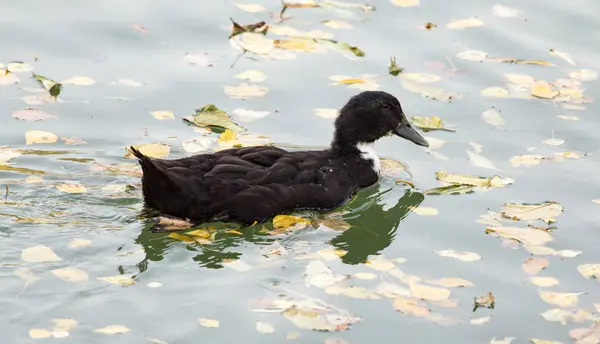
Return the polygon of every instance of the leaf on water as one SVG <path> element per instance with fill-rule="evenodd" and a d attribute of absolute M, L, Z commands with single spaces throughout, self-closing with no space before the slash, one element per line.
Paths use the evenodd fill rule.
<path fill-rule="evenodd" d="M 54 276 L 64 281 L 69 282 L 79 282 L 88 281 L 89 277 L 88 273 L 80 269 L 71 267 L 62 268 L 53 270 L 51 272 Z"/>
<path fill-rule="evenodd" d="M 220 135 L 218 140 L 221 141 L 225 142 L 229 141 L 233 141 L 235 140 L 237 136 L 235 132 L 228 129 L 227 129 L 221 134 Z"/>
<path fill-rule="evenodd" d="M 275 332 L 275 328 L 271 325 L 265 322 L 259 321 L 257 321 L 256 325 L 256 329 L 259 333 L 266 334 L 270 334 Z"/>
<path fill-rule="evenodd" d="M 448 102 L 450 102 L 455 99 L 459 99 L 461 96 L 460 94 L 446 93 L 443 89 L 425 84 L 419 83 L 406 79 L 399 78 L 400 81 L 403 88 L 412 93 L 416 93 L 421 95 L 424 97 L 438 100 Z"/>
<path fill-rule="evenodd" d="M 81 139 L 73 137 L 68 137 L 62 136 L 61 139 L 65 144 L 70 145 L 79 145 L 87 143 L 87 142 Z"/>
<path fill-rule="evenodd" d="M 496 109 L 488 109 L 482 113 L 482 117 L 485 122 L 492 125 L 497 126 L 497 127 L 504 126 L 506 123 L 502 116 L 500 114 Z"/>
<path fill-rule="evenodd" d="M 263 5 L 257 4 L 239 4 L 240 3 L 236 4 L 236 8 L 237 7 L 244 11 L 252 13 L 264 12 L 265 11 L 265 7 Z"/>
<path fill-rule="evenodd" d="M 322 23 L 327 26 L 336 29 L 352 29 L 353 27 L 354 26 L 345 21 L 341 20 L 326 20 L 322 21 Z"/>
<path fill-rule="evenodd" d="M 565 140 L 561 139 L 554 138 L 550 138 L 550 139 L 543 140 L 542 142 L 548 145 L 553 146 L 559 146 L 563 144 L 564 144 Z"/>
<path fill-rule="evenodd" d="M 582 276 L 587 279 L 591 278 L 592 277 L 596 279 L 600 276 L 600 264 L 599 264 L 593 263 L 595 264 L 583 264 L 578 266 L 577 269 Z"/>
<path fill-rule="evenodd" d="M 488 53 L 484 51 L 472 50 L 467 50 L 457 54 L 457 57 L 463 59 L 472 61 L 481 62 L 485 61 L 488 55 Z"/>
<path fill-rule="evenodd" d="M 364 280 L 372 280 L 376 278 L 377 277 L 375 274 L 371 273 L 356 273 L 352 276 L 355 278 L 361 279 Z"/>
<path fill-rule="evenodd" d="M 509 161 L 510 165 L 513 167 L 517 167 L 521 165 L 533 166 L 541 164 L 540 163 L 540 161 L 546 159 L 544 156 L 540 155 L 519 155 L 512 157 Z"/>
<path fill-rule="evenodd" d="M 405 314 L 420 317 L 427 318 L 430 314 L 430 310 L 426 306 L 420 305 L 420 301 L 407 298 L 401 296 L 397 296 L 394 301 L 393 306 L 396 310 Z"/>
<path fill-rule="evenodd" d="M 214 104 L 210 104 L 196 110 L 196 112 L 193 116 L 185 118 L 188 122 L 195 124 L 200 127 L 218 127 L 224 130 L 229 129 L 235 132 L 241 132 L 246 130 L 244 127 L 240 126 L 233 122 L 229 115 L 224 111 L 218 108 Z"/>
<path fill-rule="evenodd" d="M 41 339 L 48 338 L 52 336 L 52 332 L 45 329 L 31 329 L 30 328 L 29 333 L 30 338 L 35 339 Z"/>
<path fill-rule="evenodd" d="M 217 320 L 205 318 L 198 318 L 199 323 L 203 326 L 209 328 L 218 328 L 220 324 L 221 323 Z"/>
<path fill-rule="evenodd" d="M 575 61 L 574 61 L 570 55 L 570 54 L 558 51 L 554 49 L 550 49 L 550 52 L 551 54 L 562 58 L 570 64 L 572 65 L 576 65 Z"/>
<path fill-rule="evenodd" d="M 557 251 L 551 248 L 544 246 L 524 245 L 522 246 L 529 252 L 534 255 L 557 255 L 558 253 Z"/>
<path fill-rule="evenodd" d="M 89 86 L 95 84 L 96 82 L 95 80 L 88 77 L 82 76 L 77 76 L 70 78 L 61 82 L 63 84 L 68 84 L 80 86 Z"/>
<path fill-rule="evenodd" d="M 489 87 L 481 91 L 481 94 L 485 96 L 501 98 L 505 98 L 509 96 L 509 92 L 505 89 L 500 87 Z"/>
<path fill-rule="evenodd" d="M 188 235 L 204 238 L 210 238 L 214 232 L 215 231 L 211 232 L 210 228 L 208 229 L 198 229 L 187 232 L 185 233 Z M 232 231 L 227 231 L 230 232 Z"/>
<path fill-rule="evenodd" d="M 56 255 L 52 249 L 48 246 L 42 245 L 38 245 L 26 248 L 21 251 L 21 259 L 26 262 L 35 263 L 48 262 L 52 262 L 61 261 L 62 259 Z"/>
<path fill-rule="evenodd" d="M 583 253 L 581 251 L 569 250 L 559 250 L 561 251 L 557 251 L 557 254 L 562 257 L 569 258 L 573 258 Z"/>
<path fill-rule="evenodd" d="M 32 73 L 33 78 L 41 84 L 42 86 L 52 97 L 57 98 L 59 95 L 62 89 L 62 84 L 58 83 L 55 81 L 46 77 Z"/>
<path fill-rule="evenodd" d="M 118 84 L 129 87 L 140 87 L 145 85 L 144 83 L 140 82 L 130 79 L 121 79 L 117 80 L 117 82 Z"/>
<path fill-rule="evenodd" d="M 123 325 L 119 325 L 115 324 L 116 325 L 109 325 L 105 327 L 101 328 L 94 329 L 93 332 L 98 333 L 100 333 L 110 335 L 120 334 L 129 332 L 130 330 L 129 328 Z"/>
<path fill-rule="evenodd" d="M 546 340 L 534 338 L 532 338 L 531 341 L 534 344 L 563 344 L 562 342 L 556 341 Z"/>
<path fill-rule="evenodd" d="M 227 267 L 239 272 L 242 272 L 251 270 L 253 268 L 249 264 L 244 261 L 240 259 L 224 259 L 222 265 L 223 263 L 223 266 Z"/>
<path fill-rule="evenodd" d="M 487 323 L 491 320 L 491 316 L 483 316 L 485 317 L 474 318 L 470 320 L 470 323 L 473 325 L 481 325 Z"/>
<path fill-rule="evenodd" d="M 261 82 L 265 80 L 266 79 L 266 75 L 261 71 L 255 70 L 248 70 L 244 72 L 234 76 L 235 78 L 244 80 L 250 82 Z"/>
<path fill-rule="evenodd" d="M 482 259 L 482 257 L 476 253 L 472 252 L 465 251 L 443 250 L 439 250 L 435 252 L 442 257 L 447 257 L 457 259 L 464 262 L 473 262 Z"/>
<path fill-rule="evenodd" d="M 246 33 L 256 33 L 260 34 L 264 36 L 268 32 L 269 26 L 263 21 L 258 22 L 253 24 L 243 25 L 236 22 L 230 18 L 232 25 L 232 32 L 229 37 L 229 40 L 239 35 Z"/>
<path fill-rule="evenodd" d="M 174 119 L 175 117 L 173 112 L 169 111 L 159 110 L 161 111 L 151 111 L 150 114 L 156 119 L 161 120 Z"/>
<path fill-rule="evenodd" d="M 442 130 L 454 132 L 456 130 L 445 128 L 443 122 L 439 117 L 435 116 L 426 117 L 416 116 L 412 116 L 411 119 L 412 124 L 419 128 L 423 129 L 426 133 L 430 130 Z"/>
<path fill-rule="evenodd" d="M 335 275 L 330 268 L 325 265 L 326 264 L 319 260 L 311 260 L 306 267 L 305 272 L 305 282 L 307 286 L 311 285 L 322 289 L 335 284 L 347 278 L 347 276 L 341 275 Z"/>
<path fill-rule="evenodd" d="M 538 84 L 532 88 L 530 93 L 534 96 L 539 98 L 550 99 L 554 98 L 560 94 L 560 92 L 551 88 L 552 87 L 548 85 Z"/>
<path fill-rule="evenodd" d="M 473 17 L 469 18 L 457 20 L 454 20 L 447 24 L 447 28 L 452 30 L 468 28 L 479 27 L 483 26 L 484 24 L 480 19 Z"/>
<path fill-rule="evenodd" d="M 558 284 L 559 282 L 556 278 L 550 277 L 531 277 L 529 278 L 531 282 L 531 283 L 540 287 L 548 287 L 553 286 Z"/>
<path fill-rule="evenodd" d="M 474 152 L 467 150 L 467 153 L 469 157 L 469 161 L 470 161 L 472 165 L 479 167 L 488 169 L 497 170 L 497 169 L 493 163 L 488 159 L 484 157 L 484 156 Z"/>
<path fill-rule="evenodd" d="M 432 216 L 437 215 L 439 214 L 439 210 L 435 208 L 431 207 L 419 206 L 420 207 L 412 208 L 412 210 L 413 212 L 419 215 L 424 216 Z"/>
<path fill-rule="evenodd" d="M 265 117 L 269 115 L 270 115 L 270 111 L 259 111 L 243 109 L 238 108 L 238 109 L 233 110 L 232 113 L 236 114 L 240 119 L 243 122 L 251 122 Z"/>
<path fill-rule="evenodd" d="M 453 277 L 451 278 L 443 278 L 436 280 L 428 281 L 428 283 L 438 285 L 449 288 L 458 287 L 467 287 L 474 286 L 472 285 L 474 284 L 467 280 L 460 278 Z"/>
<path fill-rule="evenodd" d="M 419 83 L 429 83 L 436 82 L 442 79 L 441 78 L 441 77 L 437 75 L 428 73 L 403 73 L 398 77 L 403 78 Z"/>
<path fill-rule="evenodd" d="M 82 247 L 86 247 L 91 245 L 91 240 L 86 239 L 74 238 L 69 241 L 68 248 L 72 249 Z"/>
<path fill-rule="evenodd" d="M 402 73 L 404 69 L 398 66 L 396 61 L 396 57 L 390 57 L 390 63 L 388 67 L 388 73 L 393 76 L 397 76 L 401 73 Z"/>
<path fill-rule="evenodd" d="M 337 118 L 339 114 L 339 110 L 337 109 L 319 108 L 315 108 L 317 109 L 313 109 L 315 115 L 328 119 L 333 119 Z"/>
<path fill-rule="evenodd" d="M 429 147 L 428 148 L 433 150 L 441 148 L 447 141 L 437 138 L 429 136 L 424 136 L 424 137 L 428 142 L 429 143 Z"/>
<path fill-rule="evenodd" d="M 276 48 L 274 44 L 274 40 L 269 38 L 264 37 L 263 33 L 256 33 L 252 32 L 242 31 L 235 33 L 235 25 L 234 27 L 234 34 L 230 40 L 230 44 L 235 47 L 244 51 L 247 51 L 259 55 L 264 55 L 268 56 L 272 54 Z"/>
<path fill-rule="evenodd" d="M 37 144 L 43 144 L 54 143 L 58 141 L 58 136 L 50 132 L 43 131 L 37 130 L 30 130 L 25 133 L 26 145 Z"/>
<path fill-rule="evenodd" d="M 426 286 L 426 285 L 414 283 L 411 283 L 410 286 L 411 295 L 416 298 L 431 301 L 442 301 L 448 299 L 451 293 L 451 291 L 447 289 L 443 288 Z"/>
<path fill-rule="evenodd" d="M 6 70 L 7 70 L 11 73 L 24 73 L 31 72 L 33 71 L 33 67 L 28 63 L 22 62 L 11 62 L 6 66 Z"/>
<path fill-rule="evenodd" d="M 83 193 L 87 192 L 87 188 L 84 186 L 80 184 L 73 183 L 70 183 L 66 184 L 56 184 L 55 187 L 58 190 L 62 192 L 69 193 Z"/>
<path fill-rule="evenodd" d="M 561 214 L 564 210 L 563 206 L 555 202 L 546 202 L 539 204 L 528 204 L 506 203 L 503 206 L 500 210 L 500 214 L 504 217 L 509 218 L 514 220 L 527 221 L 543 220 L 545 222 L 554 222 L 553 218 Z"/>
<path fill-rule="evenodd" d="M 116 275 L 114 276 L 100 277 L 97 279 L 116 285 L 123 286 L 127 286 L 132 285 L 136 283 L 136 281 L 130 277 L 121 275 Z"/>
<path fill-rule="evenodd" d="M 391 3 L 397 6 L 402 7 L 410 7 L 419 6 L 420 4 L 420 0 L 390 0 Z"/>
<path fill-rule="evenodd" d="M 318 225 L 326 227 L 332 230 L 339 231 L 345 231 L 352 227 L 351 226 L 351 225 L 347 222 L 341 219 L 333 218 L 328 218 L 321 220 L 317 220 Z"/>
<path fill-rule="evenodd" d="M 437 180 L 447 183 L 457 185 L 466 185 L 480 187 L 488 187 L 501 188 L 513 183 L 515 181 L 511 178 L 503 178 L 496 175 L 490 178 L 467 175 L 459 174 L 450 174 L 445 170 L 439 171 L 441 172 L 436 172 L 436 176 Z"/>
<path fill-rule="evenodd" d="M 554 240 L 551 235 L 547 232 L 542 230 L 532 228 L 512 227 L 486 227 L 486 233 L 493 233 L 499 236 L 504 238 L 517 240 L 517 241 L 527 245 L 536 245 L 543 246 L 549 242 Z"/>
<path fill-rule="evenodd" d="M 495 16 L 500 17 L 506 18 L 517 17 L 520 15 L 521 11 L 518 9 L 510 7 L 497 4 L 496 4 L 492 7 L 492 11 Z"/>
<path fill-rule="evenodd" d="M 496 337 L 494 337 L 490 340 L 490 344 L 511 344 L 514 339 L 517 339 L 514 337 L 505 337 L 501 339 L 496 339 Z"/>
<path fill-rule="evenodd" d="M 181 241 L 185 243 L 195 243 L 197 242 L 194 238 L 178 233 L 173 232 L 175 233 L 171 233 L 167 236 L 173 239 Z"/>
<path fill-rule="evenodd" d="M 16 84 L 20 82 L 20 79 L 13 73 L 11 73 L 4 69 L 0 69 L 0 86 L 5 85 L 11 85 Z"/>
<path fill-rule="evenodd" d="M 536 257 L 531 257 L 526 259 L 522 265 L 522 270 L 526 273 L 531 275 L 535 275 L 537 274 L 542 270 L 548 267 L 550 263 L 549 263 L 548 259 L 544 258 Z"/>
<path fill-rule="evenodd" d="M 300 217 L 288 215 L 278 215 L 273 218 L 273 228 L 276 230 L 283 230 L 281 229 L 290 230 L 296 230 L 305 228 L 312 223 L 310 220 L 304 219 Z"/>
<path fill-rule="evenodd" d="M 557 292 L 543 291 L 539 291 L 539 294 L 542 300 L 547 303 L 561 307 L 573 307 L 577 305 L 578 301 L 578 296 L 585 294 L 580 292 L 578 293 L 567 293 Z"/>
<path fill-rule="evenodd" d="M 30 284 L 35 282 L 36 281 L 40 279 L 36 276 L 34 274 L 29 268 L 25 267 L 21 267 L 14 270 L 14 275 L 25 281 Z"/>
<path fill-rule="evenodd" d="M 368 267 L 378 271 L 387 271 L 391 270 L 395 268 L 395 266 L 394 262 L 382 256 L 376 256 L 371 256 L 364 264 Z"/>
<path fill-rule="evenodd" d="M 170 146 L 165 144 L 159 143 L 151 143 L 149 144 L 135 145 L 133 147 L 140 151 L 143 154 L 149 157 L 156 158 L 163 158 L 167 156 L 170 152 Z M 129 159 L 135 159 L 135 157 L 128 147 L 124 158 Z"/>
<path fill-rule="evenodd" d="M 592 81 L 597 79 L 599 74 L 595 71 L 587 69 L 580 69 L 582 70 L 577 70 L 569 72 L 568 74 L 571 78 L 582 81 Z"/>
<path fill-rule="evenodd" d="M 491 292 L 489 292 L 486 294 L 481 296 L 474 299 L 474 303 L 476 308 L 479 307 L 494 308 L 495 300 L 495 298 Z"/>
<path fill-rule="evenodd" d="M 267 94 L 269 91 L 268 87 L 251 84 L 247 83 L 243 83 L 236 86 L 223 86 L 224 91 L 230 98 L 237 99 L 246 99 L 256 97 L 261 97 Z"/>
<path fill-rule="evenodd" d="M 12 113 L 12 117 L 19 120 L 32 121 L 37 121 L 51 119 L 57 119 L 58 117 L 54 115 L 48 113 L 42 110 L 33 108 L 26 108 L 26 109 L 14 111 Z"/>

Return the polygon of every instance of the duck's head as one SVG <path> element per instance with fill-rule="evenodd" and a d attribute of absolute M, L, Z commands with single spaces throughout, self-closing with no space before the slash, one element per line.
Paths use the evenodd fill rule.
<path fill-rule="evenodd" d="M 407 119 L 397 98 L 390 94 L 382 91 L 365 91 L 354 96 L 345 104 L 335 122 L 335 134 L 333 144 L 334 147 L 342 149 L 360 144 L 372 143 L 384 136 L 389 134 L 393 134 L 410 141 L 421 146 L 428 147 L 429 143 L 411 126 Z"/>

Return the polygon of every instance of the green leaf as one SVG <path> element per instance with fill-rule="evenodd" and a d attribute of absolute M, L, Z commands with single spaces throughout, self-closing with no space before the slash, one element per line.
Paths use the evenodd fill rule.
<path fill-rule="evenodd" d="M 360 57 L 364 57 L 366 53 L 359 48 L 355 46 L 353 46 L 345 42 L 340 42 L 335 40 L 327 39 L 316 39 L 317 42 L 328 45 L 331 45 L 341 50 L 348 51 L 350 52 L 356 56 Z"/>
<path fill-rule="evenodd" d="M 46 91 L 48 91 L 50 95 L 56 98 L 58 97 L 62 89 L 62 84 L 58 83 L 55 81 L 49 78 L 39 75 L 32 73 L 32 75 L 42 86 Z"/>
<path fill-rule="evenodd" d="M 201 127 L 213 127 L 222 128 L 223 130 L 228 129 L 235 132 L 242 132 L 246 130 L 245 128 L 233 122 L 229 115 L 224 111 L 218 108 L 214 104 L 210 104 L 196 110 L 196 113 L 192 116 L 184 119 L 189 122 Z"/>
<path fill-rule="evenodd" d="M 391 57 L 390 60 L 390 64 L 388 67 L 389 74 L 396 76 L 401 73 L 403 72 L 403 68 L 399 67 L 396 63 L 396 59 L 395 57 Z"/>

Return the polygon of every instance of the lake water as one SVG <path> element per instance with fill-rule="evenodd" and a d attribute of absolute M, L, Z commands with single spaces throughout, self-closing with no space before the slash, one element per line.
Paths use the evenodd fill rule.
<path fill-rule="evenodd" d="M 181 1 L 176 2 L 108 1 L 5 1 L 2 6 L 0 67 L 10 71 L 0 78 L 0 179 L 2 198 L 0 209 L 0 331 L 4 343 L 27 343 L 39 340 L 70 343 L 369 343 L 497 343 L 570 343 L 598 343 L 599 284 L 593 275 L 600 267 L 598 224 L 598 158 L 597 77 L 600 4 L 589 0 L 559 1 L 374 1 L 366 5 L 320 0 L 317 7 L 288 8 L 280 20 L 281 2 Z M 185 237 L 152 231 L 153 221 L 142 215 L 139 169 L 133 159 L 124 159 L 127 146 L 158 143 L 170 146 L 169 158 L 187 156 L 215 144 L 220 135 L 186 124 L 181 118 L 210 103 L 228 112 L 235 122 L 283 147 L 321 147 L 330 144 L 334 112 L 314 109 L 336 109 L 362 89 L 380 89 L 398 96 L 407 116 L 437 116 L 453 131 L 433 130 L 425 133 L 433 145 L 427 150 L 390 136 L 376 143 L 378 155 L 408 164 L 415 188 L 395 181 L 411 179 L 407 173 L 386 173 L 379 184 L 360 192 L 349 204 L 333 214 L 299 213 L 313 224 L 275 236 L 260 226 L 245 229 L 218 223 L 215 235 L 205 231 Z M 474 176 L 512 178 L 513 184 L 463 194 L 426 195 L 423 191 L 443 185 L 434 173 L 443 171 Z M 245 33 L 232 38 L 251 51 L 243 54 L 230 43 L 231 18 L 243 26 L 264 21 L 271 27 L 264 38 Z M 64 84 L 58 100 L 51 98 L 30 71 Z M 396 77 L 387 72 L 392 55 L 403 72 Z M 504 204 L 541 204 L 541 209 L 519 208 L 503 208 Z M 494 307 L 484 298 L 475 312 L 473 300 L 492 292 Z M 337 42 L 345 42 L 365 52 L 362 58 Z"/>

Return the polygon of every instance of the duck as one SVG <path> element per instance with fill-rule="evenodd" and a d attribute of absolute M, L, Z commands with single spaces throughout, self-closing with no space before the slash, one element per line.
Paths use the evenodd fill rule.
<path fill-rule="evenodd" d="M 134 147 L 128 147 L 142 167 L 142 190 L 145 207 L 159 211 L 162 216 L 184 219 L 195 224 L 215 221 L 233 222 L 244 225 L 261 223 L 277 215 L 302 210 L 330 211 L 348 202 L 356 192 L 378 182 L 381 174 L 381 162 L 374 149 L 374 143 L 382 137 L 394 135 L 420 146 L 429 147 L 428 141 L 418 133 L 408 120 L 398 99 L 391 94 L 383 91 L 364 91 L 351 97 L 340 110 L 334 122 L 334 134 L 329 148 L 322 150 L 289 151 L 273 146 L 258 146 L 226 149 L 212 153 L 205 153 L 177 159 L 163 159 L 148 157 Z"/>

